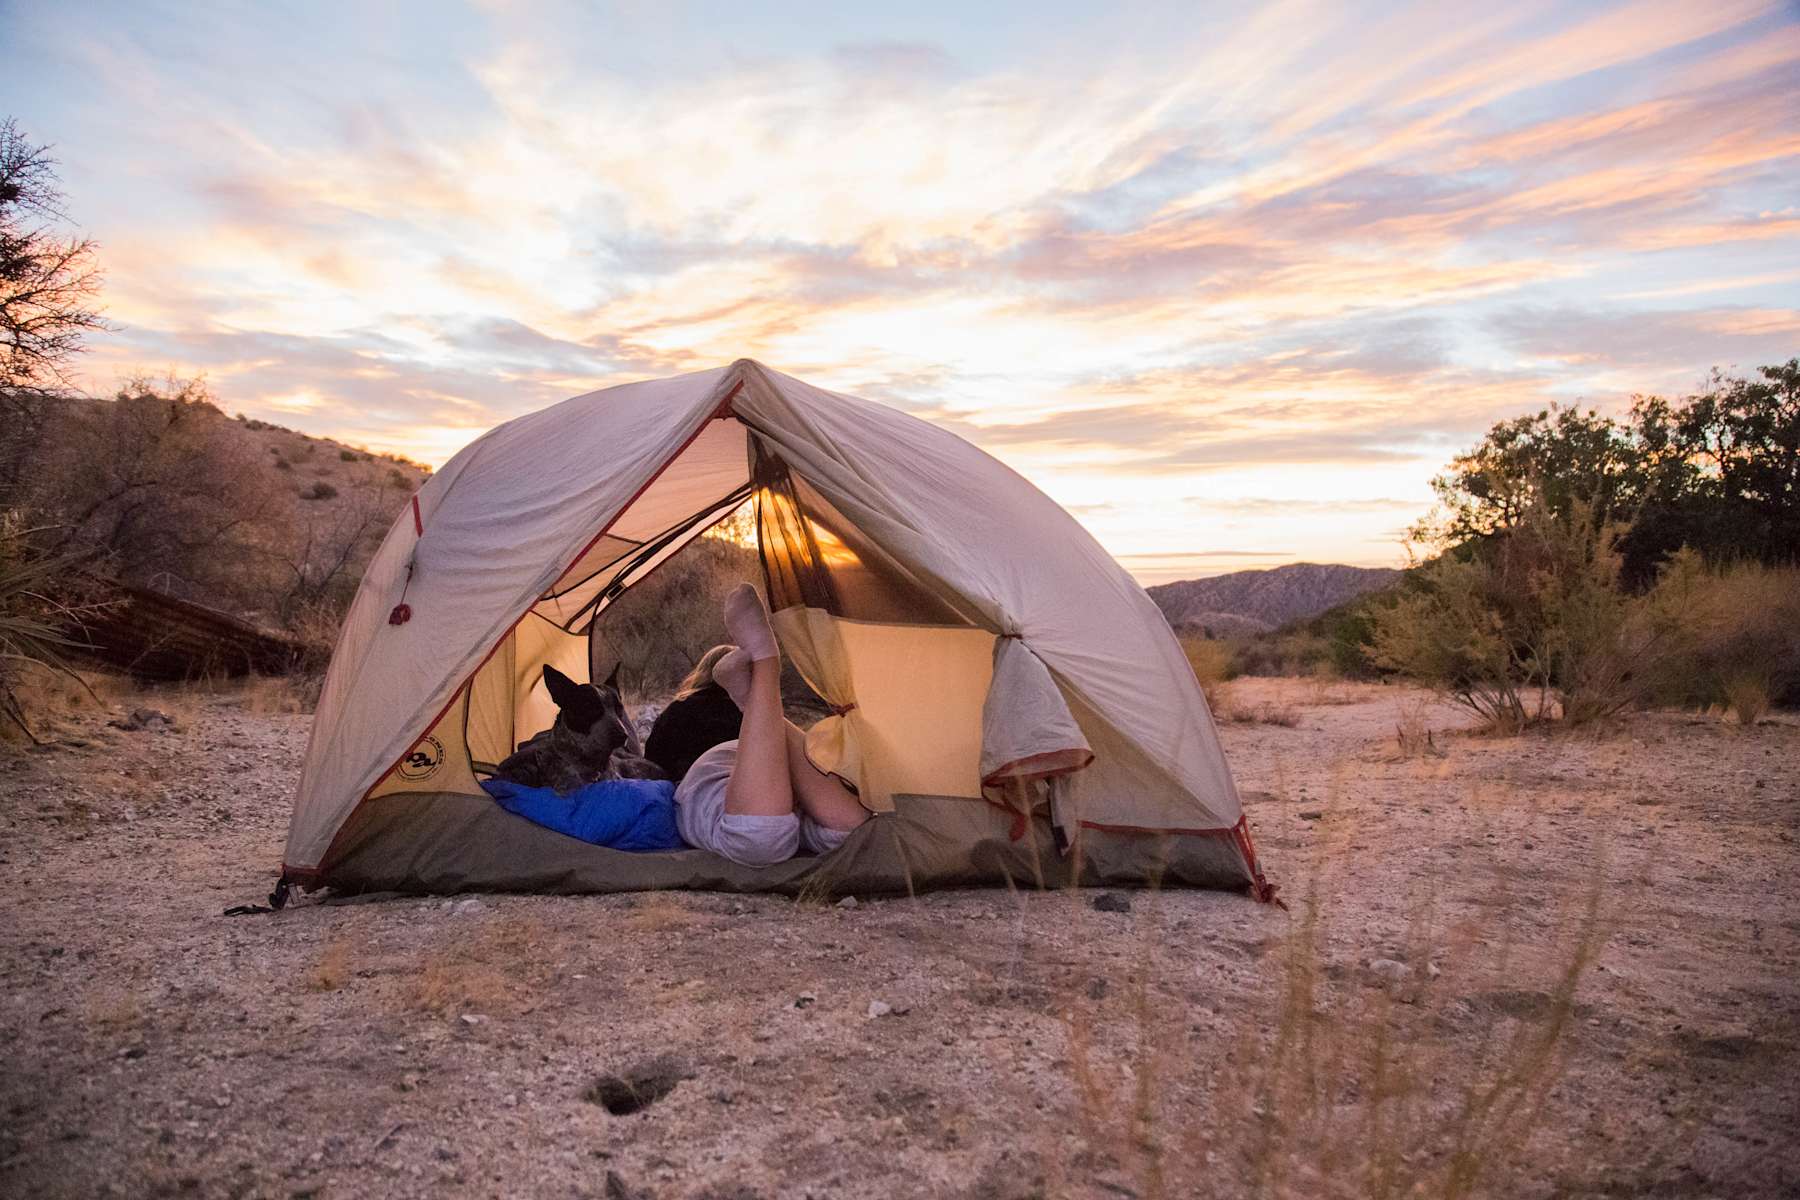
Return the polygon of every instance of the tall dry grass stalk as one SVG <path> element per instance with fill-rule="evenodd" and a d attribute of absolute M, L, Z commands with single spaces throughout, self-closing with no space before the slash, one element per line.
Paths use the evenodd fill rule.
<path fill-rule="evenodd" d="M 1072 987 L 1063 1017 L 1071 1095 L 1082 1147 L 1074 1162 L 1104 1172 L 1101 1184 L 1148 1200 L 1206 1194 L 1303 1197 L 1473 1196 L 1503 1182 L 1530 1159 L 1532 1139 L 1562 1072 L 1580 984 L 1604 941 L 1601 893 L 1596 883 L 1565 914 L 1555 959 L 1535 978 L 1520 958 L 1505 911 L 1511 897 L 1497 897 L 1482 920 L 1446 927 L 1428 887 L 1408 907 L 1402 974 L 1375 975 L 1365 964 L 1335 960 L 1333 947 L 1367 941 L 1335 932 L 1317 874 L 1295 904 L 1269 1001 L 1235 1015 L 1233 1028 L 1213 1036 L 1231 1046 L 1199 1117 L 1174 1094 L 1181 1083 L 1186 1009 L 1156 985 L 1158 958 L 1180 953 L 1159 941 L 1149 912 L 1138 915 L 1127 989 L 1107 1028 L 1080 986 Z M 1477 1030 L 1473 1050 L 1468 1036 L 1446 1038 L 1445 1027 Z M 1138 902 L 1146 909 L 1157 903 L 1153 891 Z"/>
<path fill-rule="evenodd" d="M 1401 699 L 1396 705 L 1395 738 L 1397 756 L 1401 759 L 1444 758 L 1446 751 L 1438 745 L 1435 734 L 1429 723 L 1429 705 L 1425 700 L 1415 697 Z"/>

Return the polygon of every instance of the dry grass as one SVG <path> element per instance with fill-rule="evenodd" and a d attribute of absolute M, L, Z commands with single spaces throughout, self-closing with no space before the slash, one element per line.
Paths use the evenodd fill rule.
<path fill-rule="evenodd" d="M 1211 709 L 1216 720 L 1230 723 L 1271 725 L 1296 729 L 1301 723 L 1301 709 L 1286 697 L 1256 701 L 1245 701 L 1238 690 L 1230 685 L 1220 685 L 1209 699 Z"/>
<path fill-rule="evenodd" d="M 1403 760 L 1445 757 L 1445 752 L 1437 743 L 1434 732 L 1429 724 L 1429 704 L 1421 698 L 1412 697 L 1399 701 L 1396 708 L 1395 737 L 1397 756 Z"/>
<path fill-rule="evenodd" d="M 95 990 L 88 996 L 83 1007 L 83 1015 L 89 1024 L 110 1031 L 132 1030 L 144 1026 L 149 1012 L 137 994 L 111 987 Z"/>
<path fill-rule="evenodd" d="M 1188 636 L 1179 639 L 1188 662 L 1212 707 L 1216 712 L 1223 702 L 1223 686 L 1232 676 L 1233 653 L 1229 644 L 1219 640 Z"/>
<path fill-rule="evenodd" d="M 324 992 L 335 991 L 344 985 L 350 974 L 350 941 L 345 938 L 339 938 L 327 945 L 313 965 L 305 974 L 304 983 L 309 990 Z"/>
<path fill-rule="evenodd" d="M 1748 672 L 1732 676 L 1722 683 L 1721 690 L 1725 709 L 1743 726 L 1754 726 L 1767 717 L 1773 705 L 1770 682 L 1766 675 Z"/>
<path fill-rule="evenodd" d="M 671 892 L 652 892 L 641 897 L 623 918 L 619 925 L 636 932 L 657 933 L 687 928 L 695 923 L 696 914 Z"/>
<path fill-rule="evenodd" d="M 423 958 L 415 977 L 409 981 L 405 994 L 405 1008 L 441 1015 L 470 1013 L 484 1014 L 513 1009 L 517 1004 L 516 988 L 502 967 L 471 960 L 462 954 L 453 954 Z"/>
<path fill-rule="evenodd" d="M 266 676 L 252 675 L 238 686 L 238 702 L 245 711 L 256 715 L 275 714 L 306 714 L 314 711 L 323 677 L 308 675 Z"/>
<path fill-rule="evenodd" d="M 1560 964 L 1536 981 L 1512 957 L 1511 918 L 1530 906 L 1499 895 L 1484 921 L 1439 929 L 1430 891 L 1413 900 L 1404 948 L 1394 951 L 1407 970 L 1379 977 L 1362 962 L 1351 971 L 1332 961 L 1330 918 L 1315 874 L 1284 942 L 1277 1018 L 1270 1032 L 1261 1013 L 1241 1013 L 1224 1037 L 1235 1040 L 1245 1071 L 1216 1090 L 1210 1120 L 1175 1124 L 1161 1066 L 1182 1052 L 1183 1010 L 1153 989 L 1163 948 L 1152 939 L 1153 921 L 1138 917 L 1124 1033 L 1116 1024 L 1111 1036 L 1126 1045 L 1109 1060 L 1089 1006 L 1076 988 L 1064 1012 L 1067 1069 L 1083 1147 L 1074 1161 L 1098 1170 L 1107 1190 L 1154 1200 L 1232 1190 L 1233 1165 L 1245 1171 L 1250 1195 L 1269 1197 L 1463 1197 L 1483 1193 L 1529 1157 L 1539 1117 L 1563 1071 L 1580 983 L 1605 940 L 1598 884 L 1564 920 Z M 1473 1055 L 1452 1051 L 1434 1031 L 1445 1023 L 1489 1021 L 1486 1043 Z M 1491 995 L 1506 1007 L 1491 1014 L 1468 1007 Z"/>
<path fill-rule="evenodd" d="M 437 947 L 418 956 L 416 970 L 401 979 L 396 999 L 402 1009 L 442 1015 L 483 1014 L 516 1014 L 528 1010 L 530 998 L 541 991 L 542 956 L 533 953 L 544 945 L 548 934 L 542 924 L 526 918 L 489 920 L 471 932 L 448 930 Z M 481 917 L 461 917 L 457 920 L 481 921 Z"/>
<path fill-rule="evenodd" d="M 1344 680 L 1331 671 L 1324 670 L 1307 677 L 1302 703 L 1307 707 L 1335 707 L 1353 705 L 1361 702 L 1364 698 L 1364 687 Z"/>
<path fill-rule="evenodd" d="M 82 715 L 103 711 L 134 693 L 135 685 L 128 678 L 97 671 L 80 671 L 78 679 L 36 663 L 23 663 L 19 668 L 14 690 L 40 738 L 52 741 L 68 732 L 70 722 Z M 27 745 L 25 735 L 9 722 L 0 721 L 0 744 Z"/>

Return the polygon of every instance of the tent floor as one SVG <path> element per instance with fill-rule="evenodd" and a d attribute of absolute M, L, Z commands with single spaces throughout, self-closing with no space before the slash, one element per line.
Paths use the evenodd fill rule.
<path fill-rule="evenodd" d="M 1011 815 L 991 805 L 956 797 L 896 796 L 894 812 L 873 818 L 828 856 L 801 856 L 767 868 L 743 867 L 701 849 L 639 854 L 590 845 L 509 814 L 487 799 L 452 793 L 401 793 L 369 800 L 348 821 L 317 881 L 343 891 L 390 891 L 443 894 L 471 891 L 519 891 L 564 894 L 676 889 L 796 894 L 905 893 L 946 887 L 1008 884 L 1024 888 L 1082 886 L 1186 886 L 1244 890 L 1249 882 L 1233 844 L 1225 837 L 1084 831 L 1078 853 L 1058 854 L 1047 820 L 1034 820 L 1015 841 Z"/>

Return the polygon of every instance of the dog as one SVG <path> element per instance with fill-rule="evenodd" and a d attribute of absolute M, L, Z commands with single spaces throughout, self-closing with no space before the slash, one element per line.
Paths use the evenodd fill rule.
<path fill-rule="evenodd" d="M 496 777 L 527 786 L 549 788 L 563 794 L 593 782 L 610 779 L 664 779 L 663 771 L 643 756 L 643 747 L 624 706 L 617 684 L 617 668 L 603 685 L 579 684 L 547 664 L 541 678 L 560 711 L 552 725 L 523 743 L 496 768 Z"/>

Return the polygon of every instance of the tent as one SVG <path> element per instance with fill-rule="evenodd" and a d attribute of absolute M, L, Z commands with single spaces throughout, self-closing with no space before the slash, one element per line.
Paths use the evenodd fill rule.
<path fill-rule="evenodd" d="M 1181 650 L 1152 600 L 1070 515 L 1018 475 L 952 433 L 886 406 L 812 387 L 748 359 L 723 368 L 597 390 L 495 427 L 460 452 L 420 489 L 374 555 L 341 631 L 318 704 L 286 847 L 282 883 L 353 890 L 586 892 L 678 887 L 738 890 L 898 891 L 968 884 L 1179 884 L 1233 888 L 1270 898 L 1206 703 Z M 753 870 L 698 850 L 635 855 L 582 843 L 504 812 L 478 786 L 481 775 L 554 716 L 541 667 L 590 678 L 589 637 L 611 603 L 691 540 L 748 501 L 765 583 L 783 649 L 833 713 L 807 732 L 812 761 L 850 782 L 875 815 L 835 852 Z"/>

